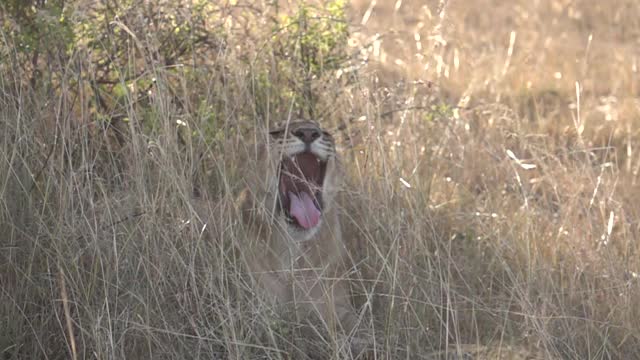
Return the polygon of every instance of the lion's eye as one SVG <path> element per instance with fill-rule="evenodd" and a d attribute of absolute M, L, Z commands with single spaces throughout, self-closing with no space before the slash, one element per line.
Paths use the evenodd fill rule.
<path fill-rule="evenodd" d="M 270 136 L 277 138 L 282 137 L 284 133 L 284 129 L 277 129 L 269 131 Z"/>

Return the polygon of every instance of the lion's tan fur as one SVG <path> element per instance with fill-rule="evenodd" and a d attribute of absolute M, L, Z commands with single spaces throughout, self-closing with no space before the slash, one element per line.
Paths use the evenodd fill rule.
<path fill-rule="evenodd" d="M 278 304 L 292 305 L 298 316 L 318 315 L 329 330 L 338 330 L 347 333 L 351 332 L 357 324 L 357 316 L 350 302 L 347 286 L 344 280 L 346 267 L 344 266 L 345 252 L 341 231 L 337 201 L 337 194 L 341 185 L 341 171 L 335 155 L 328 162 L 323 195 L 325 203 L 321 222 L 311 236 L 299 234 L 288 230 L 282 214 L 276 212 L 277 182 L 277 168 L 281 154 L 275 145 L 262 145 L 257 151 L 256 171 L 252 171 L 246 175 L 246 187 L 242 192 L 238 200 L 246 230 L 246 245 L 243 249 L 247 264 L 256 282 L 267 298 Z"/>

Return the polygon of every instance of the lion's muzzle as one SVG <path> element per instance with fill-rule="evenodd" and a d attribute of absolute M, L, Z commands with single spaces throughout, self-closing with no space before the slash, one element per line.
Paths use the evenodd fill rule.
<path fill-rule="evenodd" d="M 322 161 L 313 153 L 307 151 L 289 157 L 287 156 L 283 157 L 281 163 L 279 183 L 279 194 L 282 207 L 289 222 L 307 230 L 317 226 L 320 221 L 323 206 L 322 201 L 322 186 L 324 181 L 327 165 L 326 161 Z"/>

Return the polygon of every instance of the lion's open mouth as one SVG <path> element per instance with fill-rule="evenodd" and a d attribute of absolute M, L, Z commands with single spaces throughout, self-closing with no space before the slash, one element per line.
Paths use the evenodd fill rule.
<path fill-rule="evenodd" d="M 319 223 L 323 208 L 322 197 L 322 187 L 324 180 L 326 169 L 326 162 L 321 160 L 311 152 L 304 152 L 290 157 L 284 157 L 281 163 L 279 186 L 279 195 L 282 208 L 289 222 L 305 229 L 310 229 L 314 227 Z"/>

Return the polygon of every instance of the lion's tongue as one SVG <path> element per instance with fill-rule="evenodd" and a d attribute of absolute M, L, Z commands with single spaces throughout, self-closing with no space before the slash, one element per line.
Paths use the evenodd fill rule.
<path fill-rule="evenodd" d="M 310 195 L 305 191 L 303 191 L 298 194 L 294 194 L 293 192 L 289 192 L 290 204 L 289 212 L 297 221 L 299 225 L 306 229 L 310 229 L 318 224 L 320 217 L 320 212 Z"/>

